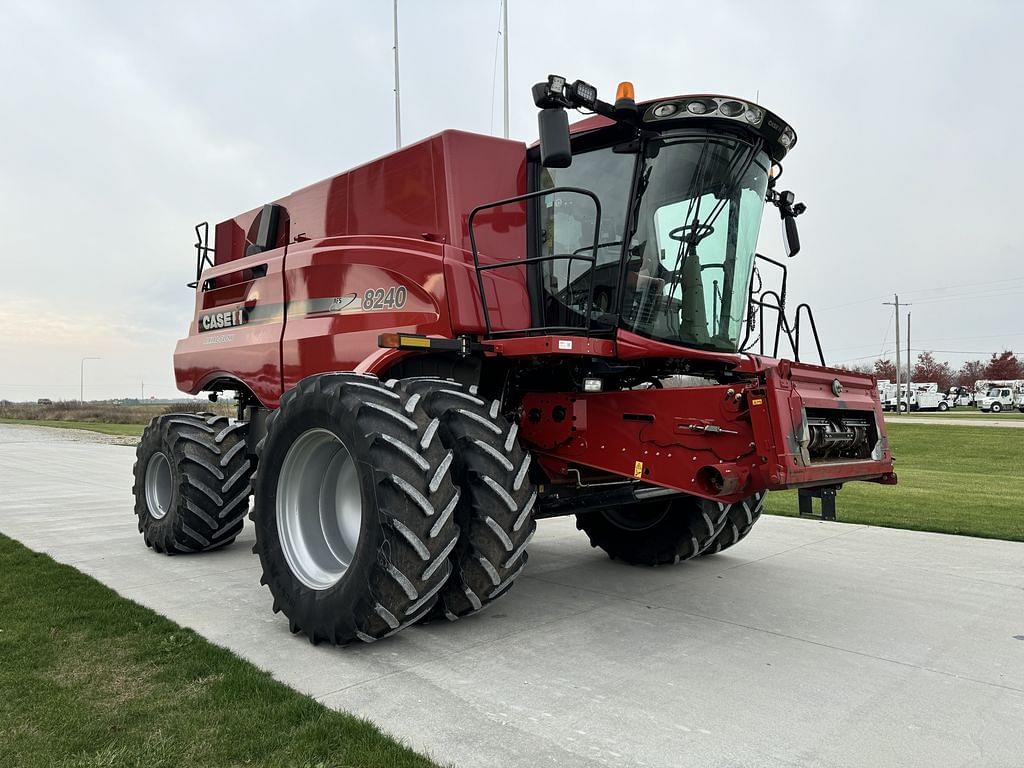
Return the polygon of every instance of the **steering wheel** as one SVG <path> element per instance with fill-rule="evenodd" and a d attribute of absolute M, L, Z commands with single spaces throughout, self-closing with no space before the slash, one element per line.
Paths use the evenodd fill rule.
<path fill-rule="evenodd" d="M 691 243 L 695 245 L 714 232 L 714 227 L 708 224 L 700 223 L 688 224 L 675 228 L 669 232 L 669 237 L 677 242 L 690 244 Z"/>

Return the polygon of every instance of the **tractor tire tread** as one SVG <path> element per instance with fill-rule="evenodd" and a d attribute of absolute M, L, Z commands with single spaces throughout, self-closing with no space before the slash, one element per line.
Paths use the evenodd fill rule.
<path fill-rule="evenodd" d="M 728 519 L 725 526 L 715 539 L 712 544 L 703 554 L 712 556 L 733 546 L 747 536 L 762 514 L 766 492 L 761 492 L 728 506 L 727 515 Z"/>
<path fill-rule="evenodd" d="M 373 553 L 367 549 L 365 578 L 351 584 L 351 599 L 339 597 L 334 611 L 319 597 L 344 586 L 341 582 L 323 593 L 308 588 L 290 573 L 277 536 L 275 508 L 266 501 L 277 482 L 276 472 L 263 477 L 257 460 L 256 497 L 253 514 L 256 530 L 256 551 L 264 568 L 262 582 L 270 588 L 275 608 L 287 615 L 292 633 L 304 633 L 312 643 L 346 644 L 356 640 L 371 642 L 387 637 L 418 621 L 432 609 L 451 572 L 448 555 L 458 540 L 459 530 L 452 515 L 439 524 L 443 513 L 459 496 L 443 467 L 448 453 L 438 444 L 424 450 L 419 447 L 420 436 L 430 423 L 423 415 L 404 411 L 405 398 L 373 376 L 351 373 L 330 373 L 307 377 L 281 398 L 281 406 L 268 416 L 266 437 L 259 449 L 260 457 L 276 447 L 275 443 L 297 409 L 310 408 L 329 413 L 332 424 L 353 424 L 357 445 L 346 445 L 357 462 L 367 465 L 377 506 L 377 530 L 360 532 L 360 548 L 365 534 L 375 540 Z"/>
<path fill-rule="evenodd" d="M 437 427 L 430 440 L 436 435 L 451 454 L 452 477 L 460 489 L 460 500 L 454 512 L 462 533 L 450 556 L 453 564 L 452 575 L 429 619 L 445 618 L 453 620 L 478 612 L 509 590 L 529 559 L 526 549 L 536 530 L 536 521 L 530 516 L 537 494 L 529 478 L 531 457 L 518 443 L 517 426 L 500 415 L 500 403 L 481 398 L 476 389 L 452 380 L 429 377 L 416 377 L 394 381 L 393 386 L 407 395 L 413 411 L 422 411 Z"/>
<path fill-rule="evenodd" d="M 138 527 L 147 546 L 160 553 L 172 554 L 211 551 L 231 544 L 243 528 L 243 520 L 251 493 L 252 462 L 245 450 L 246 424 L 232 422 L 225 416 L 185 413 L 156 417 L 148 425 L 137 448 L 133 489 Z M 157 451 L 163 452 L 172 466 L 173 493 L 171 507 L 163 519 L 155 519 L 148 511 L 145 492 L 145 473 L 149 458 Z"/>

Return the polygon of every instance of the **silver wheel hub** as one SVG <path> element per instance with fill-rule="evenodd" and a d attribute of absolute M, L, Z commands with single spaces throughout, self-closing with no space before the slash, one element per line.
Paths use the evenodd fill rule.
<path fill-rule="evenodd" d="M 147 464 L 145 475 L 145 494 L 148 512 L 155 519 L 159 520 L 165 517 L 170 508 L 173 494 L 173 488 L 170 464 L 165 454 L 161 452 L 153 453 Z"/>
<path fill-rule="evenodd" d="M 360 535 L 362 519 L 362 495 L 357 467 L 349 451 L 335 434 L 326 429 L 316 428 L 302 433 L 289 448 L 281 467 L 278 479 L 276 502 L 276 522 L 283 553 L 293 575 L 306 586 L 315 590 L 326 590 L 341 581 L 351 564 Z"/>

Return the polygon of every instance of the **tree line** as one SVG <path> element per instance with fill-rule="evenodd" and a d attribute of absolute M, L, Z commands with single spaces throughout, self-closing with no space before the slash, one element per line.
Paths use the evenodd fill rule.
<path fill-rule="evenodd" d="M 1005 380 L 1024 379 L 1024 365 L 1012 351 L 994 353 L 989 361 L 975 360 L 966 362 L 958 369 L 953 368 L 948 362 L 936 360 L 933 353 L 926 351 L 919 354 L 911 372 L 913 382 L 936 382 L 941 391 L 945 391 L 954 385 L 973 389 L 977 380 Z M 854 365 L 838 365 L 834 367 L 846 370 L 874 375 L 878 379 L 896 381 L 896 367 L 893 360 L 886 358 L 879 358 L 873 362 Z M 900 373 L 901 380 L 906 379 L 906 366 L 902 365 Z"/>

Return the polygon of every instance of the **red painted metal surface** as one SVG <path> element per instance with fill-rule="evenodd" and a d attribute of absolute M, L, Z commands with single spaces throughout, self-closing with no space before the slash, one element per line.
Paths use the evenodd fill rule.
<path fill-rule="evenodd" d="M 284 248 L 219 264 L 205 271 L 196 292 L 195 315 L 188 336 L 178 342 L 174 357 L 178 389 L 195 394 L 219 379 L 242 381 L 263 403 L 276 405 L 281 392 L 280 344 L 285 306 L 282 274 L 284 263 Z M 246 311 L 249 321 L 241 325 L 204 331 L 200 327 L 203 316 L 240 310 Z M 266 276 L 257 277 L 252 268 L 266 267 Z"/>
<path fill-rule="evenodd" d="M 262 206 L 217 225 L 215 265 L 204 272 L 196 294 L 196 319 L 174 354 L 178 387 L 193 394 L 223 382 L 244 384 L 267 407 L 277 407 L 281 394 L 306 376 L 324 371 L 353 370 L 384 374 L 409 351 L 377 348 L 379 333 L 397 331 L 449 338 L 483 332 L 483 318 L 468 234 L 468 215 L 475 206 L 526 193 L 526 149 L 522 143 L 453 131 L 447 131 L 274 201 L 282 211 L 273 249 L 247 257 L 259 229 Z M 569 480 L 569 467 L 636 479 L 726 501 L 736 500 L 759 490 L 834 483 L 856 478 L 895 482 L 878 396 L 870 377 L 753 356 L 686 349 L 620 330 L 612 340 L 558 335 L 508 337 L 492 340 L 489 355 L 507 358 L 591 357 L 638 361 L 666 357 L 727 365 L 739 378 L 735 385 L 593 393 L 527 394 L 524 399 L 520 432 L 554 482 Z M 874 460 L 810 463 L 800 446 L 806 408 L 841 409 L 865 414 L 877 424 L 880 450 Z M 526 211 L 520 204 L 481 213 L 475 229 L 482 263 L 508 262 L 526 255 Z M 531 319 L 523 267 L 486 271 L 483 285 L 494 330 L 527 328 Z M 604 117 L 574 125 L 574 132 L 601 127 Z M 833 394 L 834 380 L 841 382 L 842 394 Z"/>
<path fill-rule="evenodd" d="M 576 482 L 567 469 L 576 464 L 604 474 L 624 476 L 726 502 L 738 501 L 760 490 L 773 490 L 865 479 L 895 482 L 878 394 L 870 377 L 816 367 L 783 363 L 742 384 L 586 393 L 537 393 L 524 396 L 520 434 L 556 482 Z M 820 462 L 808 461 L 801 448 L 805 408 L 837 409 L 862 414 L 877 425 L 880 442 L 878 459 Z M 832 394 L 832 382 L 838 378 L 844 389 L 840 397 Z M 714 487 L 724 479 L 725 490 Z"/>
<path fill-rule="evenodd" d="M 275 249 L 255 256 L 244 256 L 258 233 L 262 207 L 216 225 L 215 266 L 205 271 L 197 292 L 196 317 L 209 310 L 246 311 L 248 322 L 213 334 L 193 324 L 187 337 L 179 342 L 174 358 L 178 388 L 195 394 L 219 379 L 233 379 L 247 386 L 265 406 L 276 407 L 281 394 L 305 376 L 326 371 L 374 368 L 378 333 L 395 330 L 446 336 L 483 332 L 483 319 L 468 236 L 468 213 L 478 205 L 526 192 L 526 155 L 523 143 L 449 130 L 275 201 L 282 209 Z M 526 244 L 526 210 L 509 207 L 479 218 L 476 232 L 483 264 L 521 258 Z M 531 322 L 523 270 L 514 268 L 490 272 L 484 283 L 496 330 L 524 328 Z M 402 286 L 406 291 L 403 305 L 363 306 L 366 292 Z M 267 264 L 267 276 L 247 281 L 238 276 L 245 267 Z"/>

